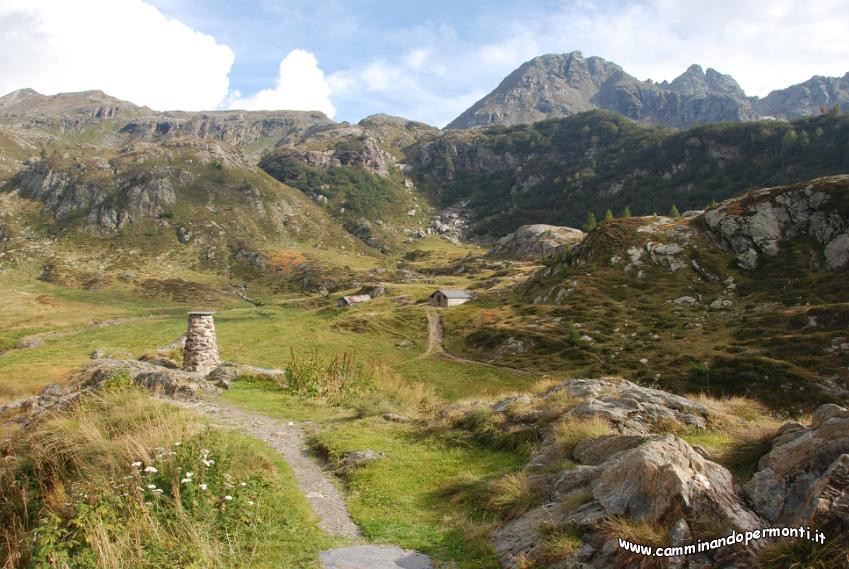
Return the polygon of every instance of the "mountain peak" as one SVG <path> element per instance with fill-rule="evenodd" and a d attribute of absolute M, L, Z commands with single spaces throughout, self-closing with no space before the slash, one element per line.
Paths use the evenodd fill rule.
<path fill-rule="evenodd" d="M 580 112 L 600 108 L 614 111 L 642 123 L 681 127 L 706 122 L 754 119 L 755 115 L 745 94 L 733 78 L 709 68 L 707 74 L 699 64 L 693 64 L 685 72 L 670 83 L 665 81 L 658 85 L 648 81 L 639 81 L 616 64 L 596 56 L 585 57 L 578 50 L 567 53 L 540 55 L 523 64 L 504 79 L 496 89 L 471 107 L 449 124 L 447 128 L 468 128 L 496 124 L 511 125 L 567 116 Z M 702 106 L 694 101 L 716 95 L 732 98 L 731 104 Z"/>

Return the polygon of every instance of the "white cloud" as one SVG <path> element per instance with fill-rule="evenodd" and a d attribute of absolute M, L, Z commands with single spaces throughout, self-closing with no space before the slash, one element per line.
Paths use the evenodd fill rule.
<path fill-rule="evenodd" d="M 62 92 L 99 89 L 113 96 L 160 110 L 174 109 L 195 110 L 215 108 L 228 94 L 229 74 L 235 56 L 228 46 L 219 43 L 211 36 L 197 31 L 176 20 L 166 18 L 158 9 L 140 0 L 1 0 L 0 5 L 0 94 L 28 86 L 47 95 Z"/>
<path fill-rule="evenodd" d="M 313 53 L 300 49 L 295 49 L 288 53 L 280 63 L 277 81 L 275 88 L 265 89 L 248 98 L 239 98 L 237 93 L 236 99 L 230 102 L 228 106 L 232 109 L 259 110 L 284 110 L 321 111 L 331 118 L 335 115 L 336 109 L 330 99 L 332 90 Z"/>

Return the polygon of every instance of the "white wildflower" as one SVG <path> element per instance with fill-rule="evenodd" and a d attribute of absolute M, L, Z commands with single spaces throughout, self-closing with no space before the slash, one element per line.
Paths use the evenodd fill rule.
<path fill-rule="evenodd" d="M 157 473 L 158 471 L 159 470 L 152 466 L 149 466 L 144 469 L 144 472 L 153 473 Z"/>
<path fill-rule="evenodd" d="M 155 489 L 157 488 L 155 484 L 148 484 L 147 487 L 149 489 Z"/>
<path fill-rule="evenodd" d="M 131 467 L 136 467 L 136 468 L 141 466 L 142 464 L 142 462 L 137 461 L 130 464 Z"/>
<path fill-rule="evenodd" d="M 254 502 L 249 500 L 247 503 L 249 506 L 253 506 L 254 504 Z"/>
<path fill-rule="evenodd" d="M 203 483 L 205 484 L 201 484 L 198 486 L 202 489 L 200 490 L 207 490 L 207 484 Z"/>
<path fill-rule="evenodd" d="M 191 482 L 191 478 L 186 477 L 186 478 L 181 479 L 181 483 L 183 484 L 187 484 Z"/>
<path fill-rule="evenodd" d="M 229 495 L 227 495 L 223 498 L 228 501 L 234 500 L 233 499 L 233 497 Z"/>
<path fill-rule="evenodd" d="M 240 482 L 240 484 L 238 484 L 242 487 L 244 487 L 248 485 L 244 482 Z"/>

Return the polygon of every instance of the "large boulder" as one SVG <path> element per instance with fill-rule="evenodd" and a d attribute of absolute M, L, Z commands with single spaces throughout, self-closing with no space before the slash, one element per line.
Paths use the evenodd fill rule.
<path fill-rule="evenodd" d="M 540 224 L 521 226 L 514 232 L 503 237 L 496 242 L 489 254 L 495 257 L 531 261 L 538 261 L 550 256 L 555 256 L 583 240 L 586 235 L 583 231 L 574 228 Z"/>
<path fill-rule="evenodd" d="M 572 556 L 548 567 L 598 569 L 625 566 L 617 556 L 618 549 L 616 540 L 598 529 L 608 520 L 620 519 L 657 524 L 678 529 L 677 534 L 686 534 L 694 520 L 707 519 L 720 520 L 729 527 L 741 529 L 762 527 L 763 521 L 749 509 L 735 490 L 731 473 L 722 466 L 707 459 L 685 441 L 672 435 L 611 435 L 582 441 L 573 453 L 573 459 L 590 462 L 550 476 L 546 482 L 535 476 L 535 486 L 547 489 L 548 499 L 545 504 L 510 522 L 494 532 L 492 540 L 502 565 L 510 569 L 521 568 L 522 559 L 539 562 L 547 562 L 543 536 L 544 528 L 571 525 L 581 528 L 582 544 Z M 756 567 L 751 551 L 735 546 L 699 556 L 700 567 Z"/>
<path fill-rule="evenodd" d="M 709 514 L 716 519 L 721 519 L 738 528 L 752 528 L 760 523 L 759 518 L 745 507 L 735 492 L 731 473 L 722 466 L 704 458 L 686 442 L 672 435 L 656 435 L 647 438 L 643 444 L 612 456 L 601 465 L 602 472 L 591 484 L 593 496 L 609 516 L 626 516 L 633 519 L 660 522 Z"/>

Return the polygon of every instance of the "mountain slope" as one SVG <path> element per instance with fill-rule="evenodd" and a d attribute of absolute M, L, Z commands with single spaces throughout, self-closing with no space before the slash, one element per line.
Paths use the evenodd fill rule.
<path fill-rule="evenodd" d="M 757 190 L 724 202 L 698 217 L 680 220 L 656 215 L 604 221 L 578 245 L 552 259 L 525 283 L 509 290 L 481 292 L 477 301 L 445 314 L 446 337 L 452 338 L 448 349 L 455 354 L 496 364 L 574 377 L 622 374 L 634 381 L 679 393 L 705 392 L 723 396 L 744 395 L 754 397 L 781 411 L 809 409 L 825 401 L 845 402 L 849 394 L 849 346 L 844 335 L 849 319 L 845 285 L 849 261 L 849 175 L 812 180 L 797 185 Z"/>
<path fill-rule="evenodd" d="M 415 170 L 421 186 L 428 186 L 444 206 L 464 201 L 474 215 L 473 232 L 498 238 L 523 225 L 538 223 L 582 227 L 590 210 L 599 218 L 610 208 L 617 215 L 627 207 L 636 215 L 668 212 L 673 204 L 682 210 L 703 208 L 713 200 L 723 200 L 753 188 L 793 183 L 819 176 L 849 172 L 849 116 L 826 115 L 798 120 L 790 123 L 776 121 L 707 125 L 677 131 L 656 127 L 643 127 L 609 111 L 592 111 L 569 117 L 510 127 L 446 131 L 440 138 L 422 142 L 415 149 Z"/>
<path fill-rule="evenodd" d="M 742 89 L 732 77 L 708 68 L 706 73 L 699 65 L 694 65 L 671 82 L 640 81 L 615 64 L 598 57 L 585 58 L 578 50 L 567 54 L 546 54 L 526 62 L 506 77 L 497 88 L 464 112 L 448 125 L 449 130 L 484 126 L 524 124 L 546 119 L 570 116 L 579 112 L 597 109 L 611 110 L 643 124 L 682 127 L 714 122 L 754 120 L 763 116 L 794 118 L 819 113 L 821 108 L 849 102 L 848 78 L 836 79 L 816 77 L 805 83 L 772 93 L 762 100 L 748 98 Z"/>

